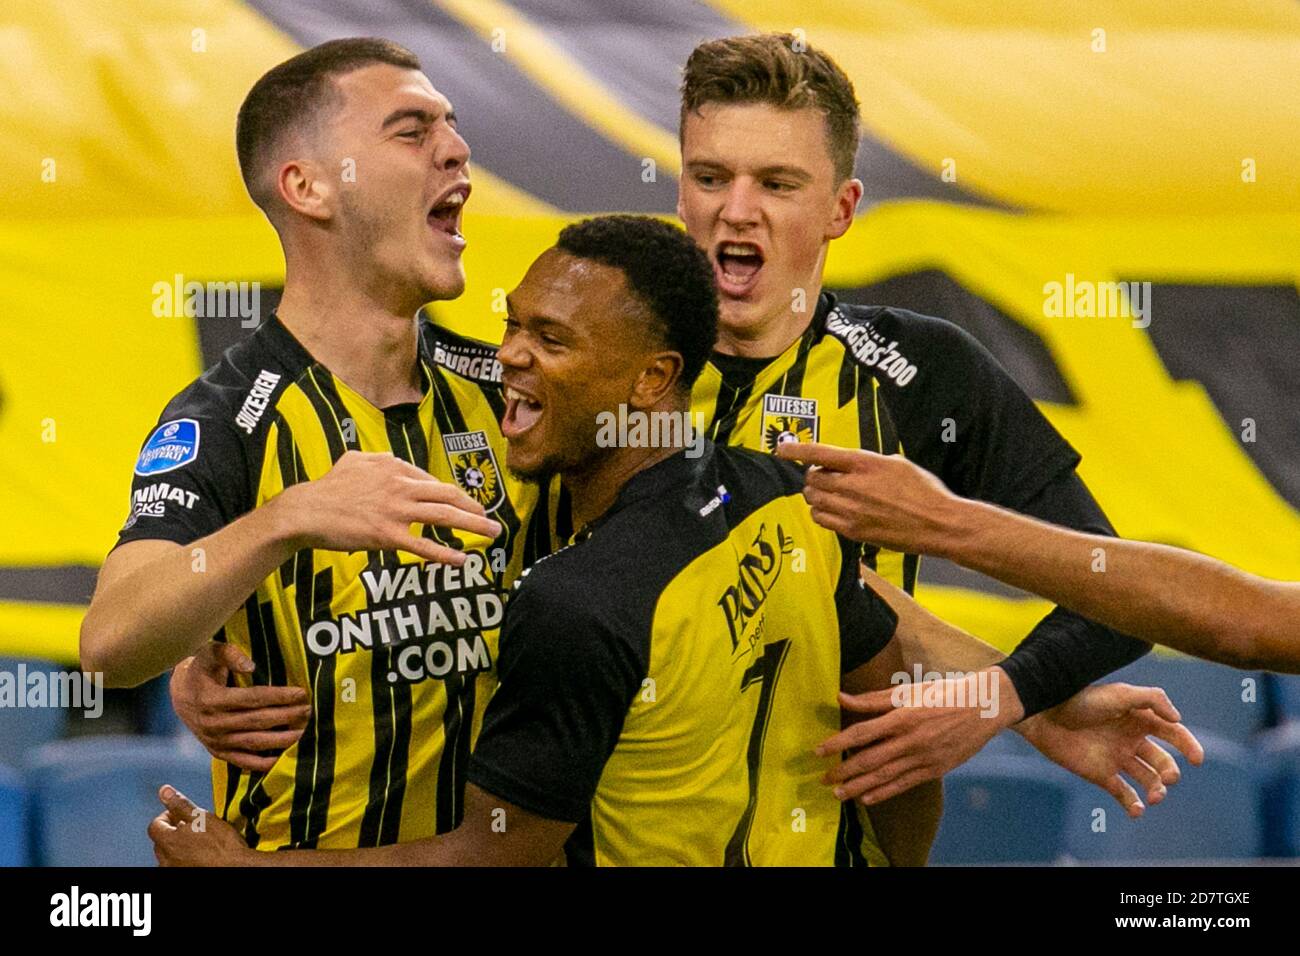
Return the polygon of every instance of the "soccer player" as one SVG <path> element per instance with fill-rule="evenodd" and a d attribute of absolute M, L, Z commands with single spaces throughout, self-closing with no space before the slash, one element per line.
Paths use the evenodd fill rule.
<path fill-rule="evenodd" d="M 251 847 L 371 846 L 447 832 L 459 821 L 469 746 L 495 679 L 496 640 L 507 584 L 521 567 L 521 523 L 536 492 L 507 480 L 497 467 L 505 449 L 493 405 L 477 383 L 441 369 L 418 330 L 416 312 L 426 301 L 458 296 L 464 288 L 460 211 L 469 193 L 468 146 L 458 134 L 450 102 L 432 87 L 412 53 L 385 40 L 351 39 L 322 44 L 275 67 L 254 85 L 238 113 L 237 148 L 244 183 L 281 238 L 286 261 L 285 293 L 276 313 L 168 404 L 144 445 L 135 468 L 132 512 L 101 572 L 81 636 L 81 665 L 117 685 L 134 685 L 177 663 L 216 634 L 256 664 L 244 703 L 258 705 L 258 732 L 296 741 L 278 758 L 249 773 L 221 761 L 213 764 L 215 804 Z"/>
<path fill-rule="evenodd" d="M 1192 655 L 1240 668 L 1300 673 L 1300 583 L 1267 580 L 1195 552 L 1147 542 L 1120 540 L 1077 532 L 951 493 L 939 479 L 910 462 L 862 451 L 790 443 L 777 454 L 819 466 L 809 473 L 805 494 L 819 523 L 846 536 L 917 553 L 938 555 L 1136 635 Z"/>
<path fill-rule="evenodd" d="M 507 334 L 500 351 L 507 404 L 502 424 L 511 469 L 534 479 L 558 473 L 570 491 L 577 532 L 569 543 L 525 572 L 508 607 L 501 640 L 500 686 L 490 702 L 469 768 L 465 823 L 449 835 L 371 850 L 258 854 L 218 820 L 191 828 L 197 808 L 166 787 L 161 795 L 167 808 L 149 827 L 161 862 L 266 865 L 440 864 L 547 864 L 563 849 L 571 864 L 861 864 L 856 812 L 818 782 L 836 766 L 834 750 L 813 750 L 841 727 L 836 691 L 888 687 L 901 664 L 894 612 L 858 578 L 858 550 L 812 523 L 798 470 L 763 454 L 704 443 L 681 449 L 646 438 L 610 445 L 602 423 L 615 416 L 655 428 L 687 417 L 689 389 L 712 345 L 717 306 L 708 259 L 683 233 L 657 220 L 619 215 L 568 226 L 508 298 Z M 869 810 L 881 846 L 893 863 L 923 862 L 935 824 L 897 803 Z"/>
<path fill-rule="evenodd" d="M 862 185 L 850 178 L 857 141 L 856 100 L 846 77 L 821 54 L 789 50 L 789 38 L 759 37 L 704 44 L 688 64 L 682 125 L 684 169 L 680 211 L 688 229 L 711 257 L 722 292 L 721 342 L 694 389 L 693 408 L 706 416 L 714 440 L 770 450 L 779 436 L 822 435 L 858 447 L 898 449 L 900 434 L 907 451 L 993 500 L 1102 531 L 1109 526 L 1073 470 L 1078 457 L 973 339 L 947 323 L 895 310 L 861 310 L 835 305 L 829 295 L 817 295 L 827 242 L 847 229 Z M 900 716 L 899 743 L 935 777 L 969 757 L 1006 723 L 1050 706 L 1142 652 L 1144 647 L 1065 611 L 1055 611 L 996 671 L 1008 703 L 993 721 L 971 709 L 936 736 L 924 728 L 939 716 L 919 708 Z M 248 723 L 262 719 L 223 687 L 227 671 L 240 662 L 233 648 L 202 651 L 194 664 L 178 667 L 171 686 L 175 708 L 206 746 L 245 767 L 259 767 L 274 760 L 262 750 L 294 739 L 292 730 L 271 742 Z M 869 343 L 884 331 L 907 344 L 907 354 L 925 355 L 917 371 L 886 374 L 897 362 Z M 916 559 L 871 553 L 869 561 L 895 583 L 912 587 Z M 957 423 L 960 441 L 954 447 L 941 442 L 942 418 L 950 413 Z M 539 534 L 527 533 L 534 554 L 550 550 L 544 520 Z M 793 292 L 802 292 L 814 313 L 792 311 Z M 442 351 L 446 332 L 427 327 Z"/>
<path fill-rule="evenodd" d="M 828 244 L 849 230 L 864 187 L 852 174 L 859 140 L 859 107 L 851 81 L 829 57 L 785 34 L 725 38 L 700 44 L 685 63 L 680 126 L 682 165 L 678 212 L 688 231 L 709 255 L 721 293 L 719 344 L 693 391 L 693 408 L 705 415 L 713 441 L 772 451 L 786 440 L 815 441 L 906 456 L 938 475 L 958 493 L 1088 532 L 1111 535 L 1111 526 L 1075 471 L 1080 458 L 982 346 L 952 323 L 895 308 L 847 305 L 821 289 Z M 1145 653 L 1149 646 L 1059 607 L 1041 621 L 1001 666 L 1024 714 L 1036 714 Z M 997 720 L 980 719 L 973 709 L 935 744 L 925 742 L 927 714 L 908 714 L 913 754 L 925 749 L 932 773 L 939 774 L 972 754 L 1021 710 L 1007 707 Z M 867 564 L 910 593 L 917 574 L 917 557 L 869 549 Z"/>

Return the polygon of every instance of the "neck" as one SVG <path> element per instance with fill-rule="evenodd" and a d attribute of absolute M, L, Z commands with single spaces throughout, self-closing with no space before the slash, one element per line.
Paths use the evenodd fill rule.
<path fill-rule="evenodd" d="M 613 449 L 611 453 L 584 467 L 561 473 L 561 480 L 570 493 L 573 528 L 581 529 L 605 514 L 613 504 L 621 490 L 636 475 L 682 450 L 675 447 L 630 447 Z M 687 411 L 683 408 L 675 412 L 684 416 Z"/>
<path fill-rule="evenodd" d="M 418 360 L 418 324 L 415 307 L 383 302 L 355 283 L 348 281 L 344 271 L 312 269 L 310 276 L 300 275 L 291 267 L 286 270 L 285 290 L 276 312 L 281 321 L 314 358 L 374 406 L 381 408 L 422 399 L 422 391 Z"/>

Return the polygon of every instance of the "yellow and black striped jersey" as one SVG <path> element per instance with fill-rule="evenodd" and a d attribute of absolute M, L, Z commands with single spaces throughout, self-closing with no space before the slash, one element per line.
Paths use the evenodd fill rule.
<path fill-rule="evenodd" d="M 692 411 L 703 418 L 706 435 L 715 442 L 771 452 L 784 441 L 817 442 L 890 454 L 904 451 L 891 413 L 882 399 L 878 375 L 891 373 L 905 386 L 918 371 L 914 365 L 869 330 L 847 320 L 828 295 L 823 297 L 808 329 L 778 357 L 754 359 L 714 354 L 693 388 Z M 871 548 L 864 554 L 869 565 L 889 581 L 911 593 L 915 588 L 918 556 Z M 846 334 L 850 329 L 863 345 L 855 351 Z"/>
<path fill-rule="evenodd" d="M 933 473 L 958 495 L 990 502 L 1058 524 L 1094 533 L 1113 534 L 1111 526 L 1075 470 L 1081 458 L 979 341 L 954 323 L 902 309 L 841 303 L 823 291 L 807 330 L 778 357 L 751 359 L 714 354 L 693 390 L 692 411 L 704 419 L 707 436 L 718 442 L 771 451 L 778 442 L 795 439 L 904 455 Z M 1044 618 L 1003 664 L 1029 714 L 1061 702 L 1083 687 L 1144 653 L 1150 647 L 1058 607 Z M 867 547 L 865 563 L 910 593 L 915 588 L 918 557 Z"/>
<path fill-rule="evenodd" d="M 489 706 L 469 770 L 470 781 L 506 801 L 548 818 L 579 824 L 565 850 L 569 863 L 605 865 L 862 865 L 857 814 L 819 781 L 836 757 L 817 758 L 814 746 L 841 728 L 837 697 L 842 675 L 868 661 L 888 643 L 897 624 L 893 610 L 859 581 L 856 548 L 812 522 L 798 469 L 768 455 L 703 442 L 698 458 L 682 451 L 633 476 L 609 510 L 566 547 L 534 564 L 517 583 L 502 632 L 499 687 Z"/>
<path fill-rule="evenodd" d="M 141 451 L 135 471 L 132 512 L 118 542 L 152 538 L 190 544 L 263 504 L 289 485 L 321 477 L 348 450 L 392 453 L 467 491 L 504 527 L 501 538 L 457 540 L 446 530 L 425 526 L 423 535 L 463 546 L 470 556 L 461 569 L 427 562 L 407 553 L 302 550 L 264 580 L 217 636 L 244 649 L 257 666 L 248 683 L 303 686 L 311 694 L 312 716 L 303 735 L 266 773 L 247 773 L 218 760 L 213 764 L 215 808 L 257 848 L 343 848 L 406 841 L 452 830 L 459 822 L 469 752 L 495 681 L 497 642 L 508 587 L 523 565 L 523 530 L 538 492 L 505 474 L 497 387 L 440 366 L 427 323 L 422 322 L 420 364 L 425 391 L 420 402 L 378 409 L 315 361 L 274 315 L 170 403 Z"/>
<path fill-rule="evenodd" d="M 1080 457 L 990 355 L 969 333 L 944 320 L 895 308 L 842 304 L 830 293 L 821 293 L 809 327 L 780 356 L 761 358 L 732 357 L 715 352 L 693 388 L 692 410 L 712 441 L 770 452 L 783 441 L 812 441 L 909 457 L 939 476 L 957 493 L 1103 534 L 1111 528 L 1074 471 Z M 1057 702 L 1140 653 L 1138 645 L 1068 611 L 1054 610 L 1005 664 L 1026 707 L 1036 710 Z M 864 562 L 898 587 L 914 593 L 920 558 L 865 545 Z M 868 826 L 864 848 L 873 865 L 887 862 Z"/>

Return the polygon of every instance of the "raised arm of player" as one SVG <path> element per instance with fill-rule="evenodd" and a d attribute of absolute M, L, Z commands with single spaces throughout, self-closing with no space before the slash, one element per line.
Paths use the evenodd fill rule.
<path fill-rule="evenodd" d="M 807 444 L 780 453 L 820 466 L 808 477 L 809 498 L 818 522 L 852 539 L 936 555 L 1031 592 L 1123 632 L 1203 658 L 1240 668 L 1300 672 L 1300 583 L 1267 580 L 1198 553 L 1157 544 L 1081 533 L 953 494 L 934 475 L 898 457 Z"/>
<path fill-rule="evenodd" d="M 908 595 L 870 571 L 865 575 L 869 586 L 893 608 L 898 617 L 896 637 L 906 669 L 918 664 L 926 671 L 943 675 L 906 688 L 844 696 L 844 709 L 863 715 L 882 715 L 852 726 L 822 746 L 825 751 L 861 748 L 826 778 L 847 798 L 858 798 L 868 803 L 885 800 L 916 782 L 940 776 L 966 760 L 1022 713 L 1008 678 L 996 664 L 1005 657 L 996 649 L 929 613 Z M 1159 803 L 1181 774 L 1173 757 L 1149 737 L 1157 737 L 1173 745 L 1195 765 L 1203 760 L 1203 751 L 1162 689 L 1106 684 L 1087 687 L 1062 704 L 1021 721 L 1013 726 L 1047 758 L 1110 793 L 1130 816 L 1140 816 L 1145 807 L 1126 776 L 1143 789 L 1150 804 Z M 959 681 L 966 684 L 962 697 L 946 695 Z M 979 688 L 997 689 L 997 697 L 981 696 Z M 961 704 L 939 706 L 949 699 Z"/>
<path fill-rule="evenodd" d="M 413 525 L 432 524 L 495 538 L 501 526 L 484 516 L 483 508 L 458 489 L 389 454 L 347 452 L 322 478 L 296 485 L 213 533 L 184 545 L 162 540 L 136 540 L 122 545 L 107 557 L 80 634 L 81 667 L 88 672 L 102 672 L 108 686 L 134 686 L 168 669 L 210 639 L 268 575 L 300 549 L 363 550 L 402 550 L 429 560 L 460 564 L 465 555 L 412 532 Z"/>

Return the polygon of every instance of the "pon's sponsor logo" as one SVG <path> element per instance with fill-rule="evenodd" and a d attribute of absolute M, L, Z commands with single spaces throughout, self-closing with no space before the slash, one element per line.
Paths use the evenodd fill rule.
<path fill-rule="evenodd" d="M 185 418 L 160 424 L 151 435 L 141 452 L 134 470 L 136 475 L 149 476 L 167 472 L 181 467 L 195 460 L 198 455 L 200 436 L 200 425 L 195 419 Z"/>
<path fill-rule="evenodd" d="M 481 431 L 448 434 L 443 436 L 444 446 L 456 484 L 489 513 L 497 509 L 505 499 L 504 486 L 495 457 L 485 432 Z"/>
<path fill-rule="evenodd" d="M 726 586 L 716 602 L 726 622 L 733 651 L 749 650 L 756 646 L 761 636 L 760 629 L 751 629 L 751 625 L 762 621 L 763 606 L 777 582 L 785 565 L 784 557 L 794 551 L 794 539 L 786 534 L 782 526 L 776 524 L 774 531 L 765 523 L 760 525 L 746 552 L 738 559 L 735 582 Z"/>
<path fill-rule="evenodd" d="M 763 448 L 771 454 L 781 444 L 792 441 L 807 443 L 818 441 L 819 428 L 818 403 L 816 399 L 812 399 L 774 394 L 764 394 L 762 426 Z"/>

